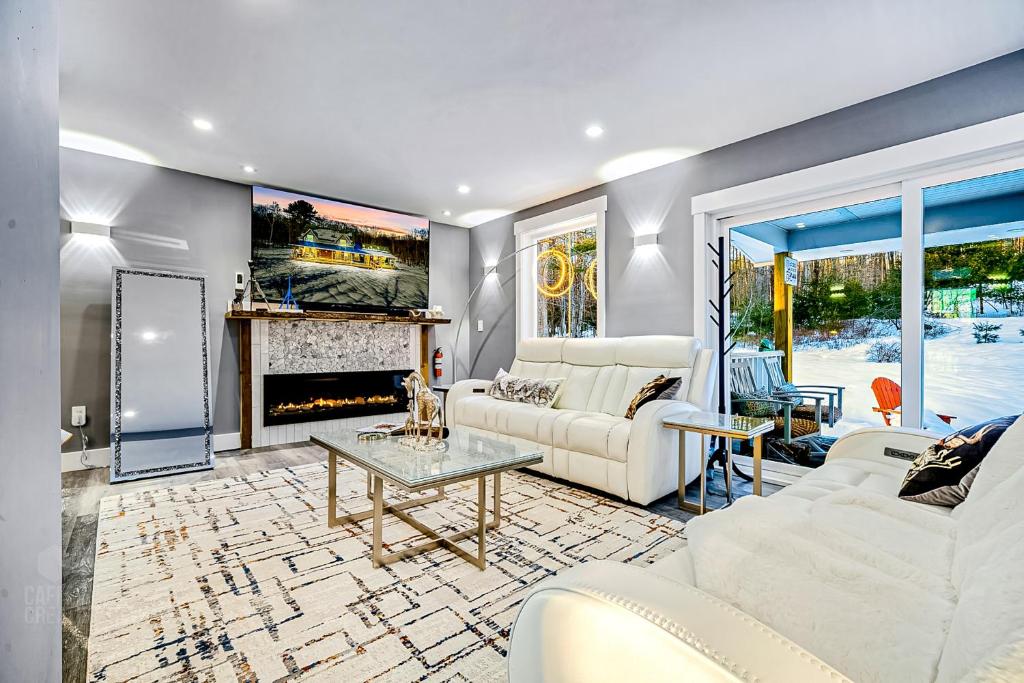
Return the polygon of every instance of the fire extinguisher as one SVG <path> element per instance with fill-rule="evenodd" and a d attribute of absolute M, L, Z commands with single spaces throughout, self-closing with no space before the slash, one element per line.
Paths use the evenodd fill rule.
<path fill-rule="evenodd" d="M 444 356 L 441 347 L 437 347 L 434 351 L 433 356 L 433 366 L 435 378 L 441 378 L 443 374 L 443 362 Z"/>

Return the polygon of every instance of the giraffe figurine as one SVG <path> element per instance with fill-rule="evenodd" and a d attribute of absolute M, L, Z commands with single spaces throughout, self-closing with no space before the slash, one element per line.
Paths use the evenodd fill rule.
<path fill-rule="evenodd" d="M 405 435 L 412 438 L 418 444 L 424 444 L 428 445 L 441 437 L 443 432 L 441 422 L 440 401 L 427 386 L 419 372 L 413 371 L 402 381 L 409 397 L 408 409 L 409 413 L 405 425 Z"/>

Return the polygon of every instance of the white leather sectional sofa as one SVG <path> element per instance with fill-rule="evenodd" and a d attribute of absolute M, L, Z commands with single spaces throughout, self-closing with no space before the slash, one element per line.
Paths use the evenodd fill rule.
<path fill-rule="evenodd" d="M 866 429 L 843 436 L 832 448 L 824 465 L 768 498 L 744 497 L 731 507 L 688 522 L 688 546 L 646 568 L 604 561 L 577 566 L 539 584 L 523 604 L 512 632 L 508 664 L 510 683 L 589 681 L 834 681 L 881 682 L 1024 681 L 1024 421 L 1023 417 L 1004 433 L 982 464 L 965 502 L 952 509 L 901 501 L 896 495 L 910 463 L 883 454 L 886 446 L 918 453 L 935 440 L 935 434 L 902 428 Z"/>
<path fill-rule="evenodd" d="M 544 453 L 544 462 L 533 469 L 562 479 L 589 486 L 644 505 L 678 489 L 678 432 L 661 427 L 664 418 L 684 412 L 711 408 L 714 357 L 696 338 L 681 336 L 637 336 L 633 337 L 590 339 L 532 339 L 521 342 L 508 372 L 516 376 L 534 378 L 565 378 L 563 389 L 551 409 L 488 397 L 489 380 L 467 380 L 454 383 L 446 399 L 446 419 L 449 427 L 461 427 L 526 446 L 539 445 Z M 660 374 L 684 378 L 678 400 L 655 400 L 641 407 L 632 420 L 623 417 L 638 389 Z M 686 472 L 699 475 L 699 436 L 689 435 Z"/>

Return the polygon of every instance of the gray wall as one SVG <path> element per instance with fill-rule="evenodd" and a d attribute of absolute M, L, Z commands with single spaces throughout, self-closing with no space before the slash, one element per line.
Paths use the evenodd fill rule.
<path fill-rule="evenodd" d="M 110 300 L 110 268 L 116 264 L 204 272 L 208 279 L 215 434 L 239 432 L 237 326 L 224 321 L 223 313 L 233 294 L 234 272 L 247 270 L 250 247 L 250 190 L 248 186 L 75 150 L 60 149 L 61 252 L 61 422 L 70 432 L 70 406 L 86 405 L 90 417 L 86 430 L 92 449 L 109 446 Z M 468 230 L 441 224 L 431 224 L 430 301 L 454 316 L 465 305 L 468 267 Z M 70 235 L 68 221 L 74 218 L 112 225 L 111 240 Z M 443 326 L 435 334 L 448 357 L 455 330 Z M 76 429 L 74 438 L 63 447 L 66 452 L 82 448 Z M 468 356 L 468 335 L 463 332 L 463 364 Z"/>
<path fill-rule="evenodd" d="M 482 264 L 514 249 L 513 222 L 602 195 L 607 195 L 605 266 L 607 270 L 606 335 L 611 336 L 658 333 L 692 334 L 692 196 L 841 159 L 1024 111 L 1024 51 L 1019 51 L 965 70 L 639 174 L 596 187 L 474 227 L 470 237 L 470 283 L 479 281 Z M 471 372 L 474 377 L 491 378 L 500 366 L 508 367 L 515 353 L 515 258 L 498 267 L 500 283 L 487 283 L 472 304 Z M 633 262 L 633 227 L 652 223 L 661 225 L 660 256 Z M 476 319 L 484 320 L 484 333 L 476 332 Z"/>
<path fill-rule="evenodd" d="M 465 307 L 469 289 L 469 243 L 470 231 L 464 228 L 432 222 L 429 275 L 430 305 L 442 305 L 446 317 L 453 319 L 451 324 L 433 327 L 431 354 L 435 347 L 441 346 L 445 357 L 442 363 L 443 375 L 435 383 L 446 384 L 451 383 L 453 363 L 458 362 L 458 376 L 464 378 L 468 376 L 468 363 L 470 338 L 468 319 L 463 322 L 458 352 L 453 353 L 459 316 Z M 433 376 L 427 381 L 435 382 Z"/>
<path fill-rule="evenodd" d="M 200 272 L 207 274 L 212 388 L 214 403 L 214 432 L 219 434 L 239 431 L 237 330 L 222 317 L 228 300 L 233 297 L 234 272 L 246 271 L 250 250 L 250 190 L 248 186 L 65 148 L 60 149 L 60 189 L 62 228 L 60 255 L 61 365 L 61 424 L 76 436 L 64 446 L 64 451 L 81 449 L 78 433 L 69 426 L 71 405 L 86 405 L 89 418 L 86 430 L 92 448 L 109 446 L 110 356 L 110 273 L 113 265 L 130 265 L 157 269 Z M 113 226 L 110 240 L 70 234 L 68 221 L 74 219 L 98 222 Z"/>
<path fill-rule="evenodd" d="M 57 4 L 55 0 L 7 1 L 0 3 L 0 207 L 0 432 L 0 594 L 0 681 L 58 681 L 61 675 L 61 508 L 58 433 L 59 388 L 57 359 L 58 345 L 58 115 Z"/>

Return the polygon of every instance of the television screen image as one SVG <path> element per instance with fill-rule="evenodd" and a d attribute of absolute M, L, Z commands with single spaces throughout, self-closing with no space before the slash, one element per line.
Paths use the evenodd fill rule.
<path fill-rule="evenodd" d="M 270 188 L 255 186 L 252 191 L 252 249 L 255 277 L 270 301 L 282 301 L 289 287 L 299 307 L 308 310 L 382 310 L 427 308 L 428 297 L 429 221 L 425 218 Z"/>

